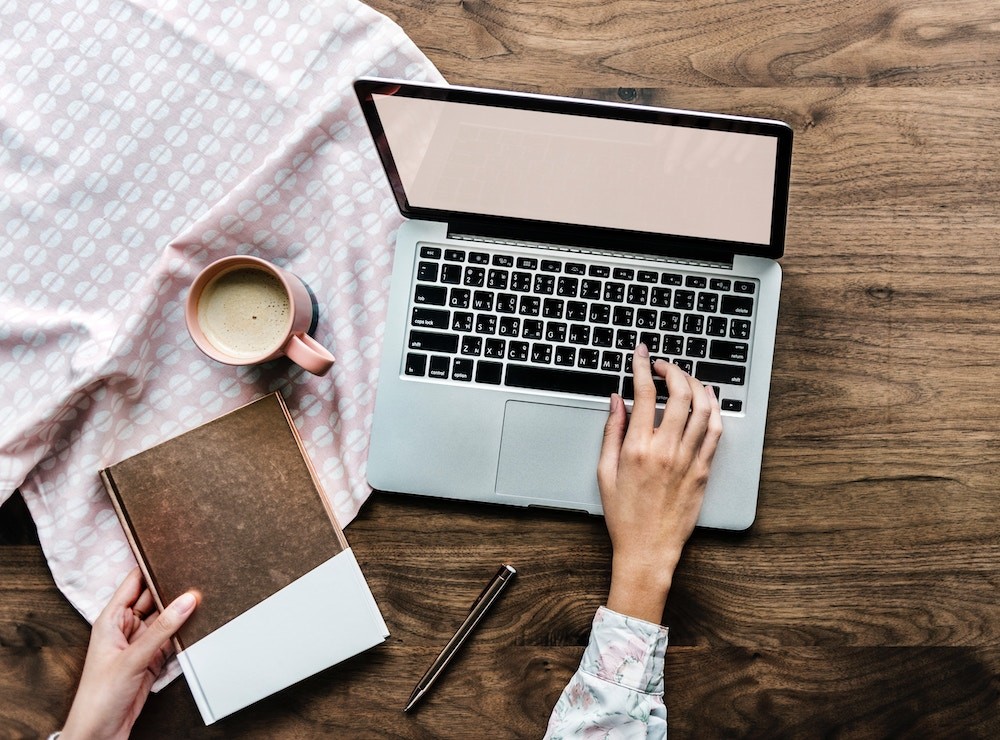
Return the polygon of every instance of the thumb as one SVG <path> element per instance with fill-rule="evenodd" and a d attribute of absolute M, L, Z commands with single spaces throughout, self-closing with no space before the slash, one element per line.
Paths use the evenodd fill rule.
<path fill-rule="evenodd" d="M 626 416 L 623 400 L 616 392 L 611 396 L 609 414 L 604 429 L 603 441 L 597 468 L 599 486 L 603 492 L 616 481 L 621 447 L 625 436 Z"/>
<path fill-rule="evenodd" d="M 138 637 L 131 647 L 132 657 L 139 668 L 145 669 L 152 661 L 157 654 L 189 618 L 198 602 L 197 597 L 194 592 L 189 591 L 179 596 L 164 609 L 159 615 Z"/>

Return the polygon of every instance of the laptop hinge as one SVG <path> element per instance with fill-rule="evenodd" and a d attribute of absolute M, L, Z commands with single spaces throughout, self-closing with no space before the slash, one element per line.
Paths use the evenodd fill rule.
<path fill-rule="evenodd" d="M 649 254 L 638 252 L 616 250 L 589 246 L 585 247 L 482 235 L 453 230 L 449 226 L 448 237 L 452 239 L 501 246 L 548 250 L 592 256 L 597 256 L 645 261 L 660 264 L 664 263 L 720 269 L 733 269 L 733 255 L 714 252 L 697 254 L 687 250 L 680 250 L 675 254 Z"/>

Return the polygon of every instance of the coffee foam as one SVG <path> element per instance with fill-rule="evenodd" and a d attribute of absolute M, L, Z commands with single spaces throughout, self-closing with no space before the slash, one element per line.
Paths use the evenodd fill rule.
<path fill-rule="evenodd" d="M 279 348 L 288 331 L 291 312 L 289 297 L 281 281 L 270 273 L 249 267 L 243 267 L 221 273 L 207 285 L 198 302 L 198 323 L 207 340 L 220 351 L 235 358 L 246 359 L 267 355 Z"/>

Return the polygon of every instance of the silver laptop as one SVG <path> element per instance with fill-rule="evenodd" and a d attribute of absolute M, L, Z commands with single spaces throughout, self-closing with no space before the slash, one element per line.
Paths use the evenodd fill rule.
<path fill-rule="evenodd" d="M 611 392 L 619 392 L 630 406 L 632 353 L 639 341 L 716 390 L 722 409 L 724 429 L 699 521 L 702 527 L 746 529 L 755 519 L 781 276 L 777 259 L 783 254 L 792 143 L 792 129 L 776 121 L 487 90 L 361 78 L 354 87 L 405 223 L 398 232 L 367 473 L 375 489 L 475 501 L 602 513 L 595 473 Z"/>

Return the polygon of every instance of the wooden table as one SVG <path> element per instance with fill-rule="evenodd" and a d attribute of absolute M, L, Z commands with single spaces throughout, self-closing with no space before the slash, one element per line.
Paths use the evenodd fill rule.
<path fill-rule="evenodd" d="M 789 736 L 1000 736 L 1000 518 L 998 512 L 1000 385 L 1000 7 L 995 0 L 745 2 L 618 0 L 597 2 L 373 0 L 373 5 L 397 20 L 452 82 L 780 118 L 796 133 L 783 289 L 758 521 L 742 536 L 699 531 L 688 546 L 664 619 L 671 629 L 666 698 L 672 737 Z M 578 663 L 595 609 L 607 595 L 609 544 L 600 519 L 436 502 L 376 494 L 347 532 L 393 633 L 387 644 L 206 729 L 182 680 L 150 700 L 136 736 L 539 737 L 558 694 Z M 0 737 L 32 736 L 55 729 L 66 715 L 90 630 L 54 586 L 20 499 L 15 496 L 0 512 Z M 517 564 L 520 578 L 419 712 L 400 712 L 409 691 L 502 560 Z"/>

